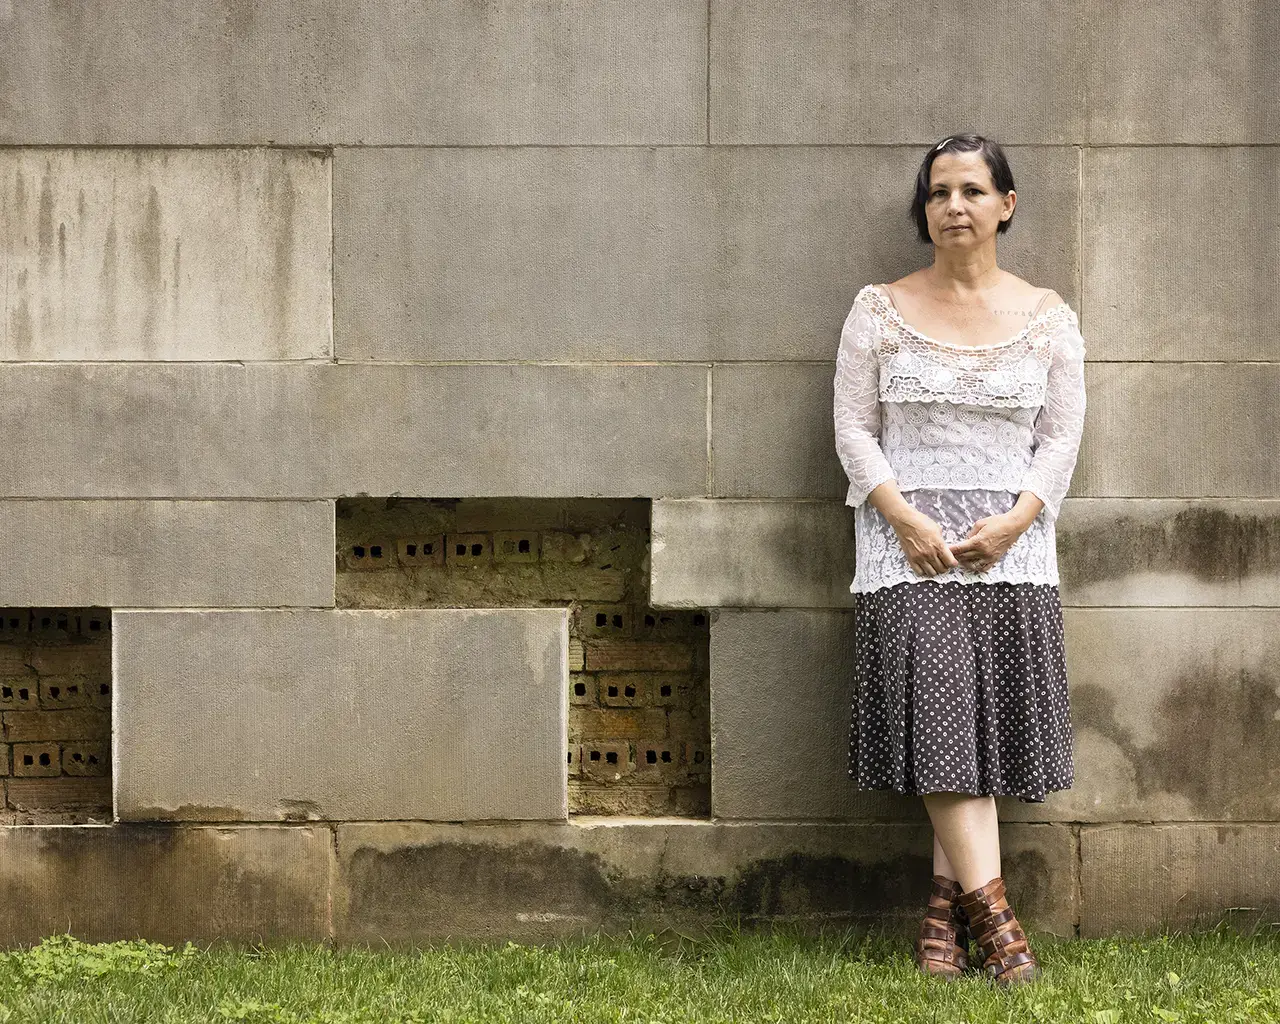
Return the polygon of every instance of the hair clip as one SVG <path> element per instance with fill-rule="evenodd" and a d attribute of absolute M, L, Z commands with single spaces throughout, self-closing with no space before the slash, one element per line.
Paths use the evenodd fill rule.
<path fill-rule="evenodd" d="M 952 141 L 953 137 L 948 137 L 935 146 L 935 152 L 941 149 L 948 143 Z"/>

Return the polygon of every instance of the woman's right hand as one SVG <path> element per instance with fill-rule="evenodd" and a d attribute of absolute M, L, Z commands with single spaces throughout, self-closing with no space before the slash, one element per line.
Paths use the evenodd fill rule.
<path fill-rule="evenodd" d="M 951 552 L 940 525 L 928 516 L 907 505 L 900 513 L 889 520 L 910 566 L 917 575 L 928 577 L 936 576 L 960 564 Z"/>

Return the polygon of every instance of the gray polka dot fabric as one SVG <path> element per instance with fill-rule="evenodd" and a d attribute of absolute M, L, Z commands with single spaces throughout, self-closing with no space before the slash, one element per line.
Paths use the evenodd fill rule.
<path fill-rule="evenodd" d="M 856 684 L 850 733 L 849 773 L 860 789 L 887 790 L 914 795 L 938 792 L 1016 796 L 1027 802 L 1042 802 L 1047 792 L 1070 788 L 1073 778 L 1073 754 L 1062 617 L 1056 585 L 1004 582 L 968 585 L 921 580 L 856 595 Z"/>

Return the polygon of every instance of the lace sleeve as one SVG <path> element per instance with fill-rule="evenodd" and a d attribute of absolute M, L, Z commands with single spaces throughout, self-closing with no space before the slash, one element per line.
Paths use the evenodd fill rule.
<path fill-rule="evenodd" d="M 862 504 L 873 489 L 895 476 L 879 444 L 880 416 L 879 387 L 879 362 L 875 345 L 878 326 L 859 295 L 843 326 L 836 362 L 834 389 L 834 417 L 836 450 L 850 483 L 845 503 L 855 507 Z"/>
<path fill-rule="evenodd" d="M 1064 322 L 1054 338 L 1043 406 L 1036 420 L 1032 443 L 1032 461 L 1022 481 L 1022 489 L 1031 491 L 1045 503 L 1047 516 L 1055 520 L 1068 489 L 1077 457 L 1085 416 L 1084 342 L 1073 314 Z"/>

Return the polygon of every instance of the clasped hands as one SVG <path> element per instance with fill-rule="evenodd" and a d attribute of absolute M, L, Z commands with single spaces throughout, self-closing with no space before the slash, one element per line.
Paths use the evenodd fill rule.
<path fill-rule="evenodd" d="M 1029 525 L 1021 515 L 1011 512 L 985 517 L 976 521 L 964 539 L 954 544 L 947 544 L 940 525 L 924 513 L 912 509 L 892 524 L 900 544 L 912 569 L 917 575 L 936 576 L 958 566 L 972 572 L 985 572 L 995 566 Z"/>

